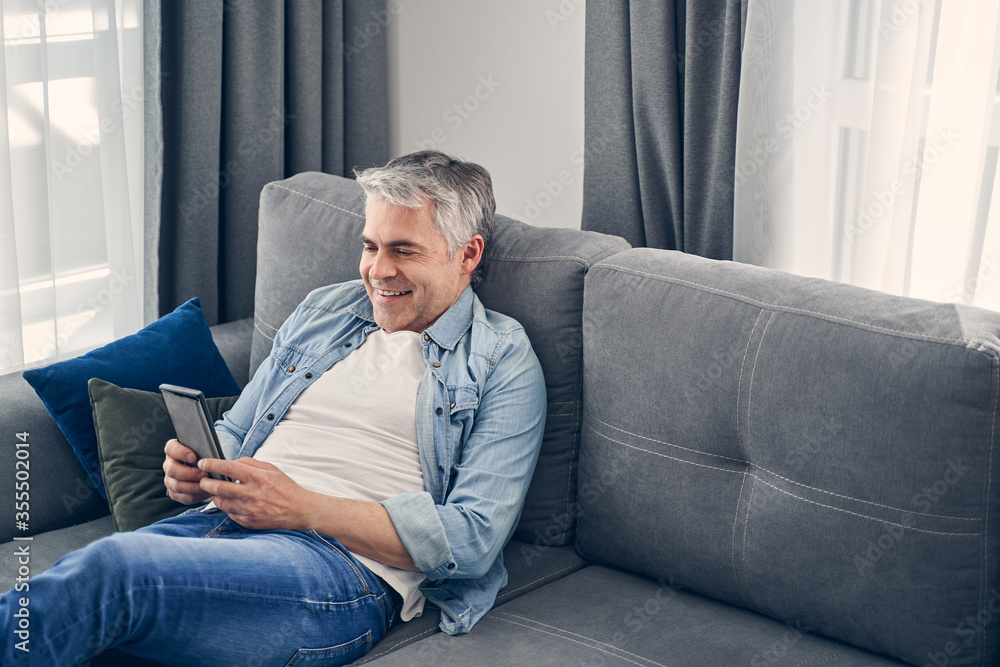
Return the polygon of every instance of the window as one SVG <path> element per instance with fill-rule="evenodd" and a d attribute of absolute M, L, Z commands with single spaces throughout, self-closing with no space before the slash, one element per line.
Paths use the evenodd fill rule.
<path fill-rule="evenodd" d="M 836 0 L 820 3 L 791 0 L 761 0 L 750 3 L 741 84 L 738 129 L 734 259 L 920 298 L 1000 308 L 1000 188 L 995 187 L 1000 136 L 1000 4 L 909 0 Z"/>
<path fill-rule="evenodd" d="M 3 47 L 0 90 L 5 98 L 0 117 L 6 132 L 0 132 L 0 372 L 9 372 L 74 356 L 136 330 L 141 326 L 142 262 L 142 173 L 143 156 L 142 19 L 141 0 L 2 0 Z"/>

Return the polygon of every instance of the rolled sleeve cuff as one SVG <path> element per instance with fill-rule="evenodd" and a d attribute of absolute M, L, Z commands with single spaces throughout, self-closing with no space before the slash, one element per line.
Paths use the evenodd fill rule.
<path fill-rule="evenodd" d="M 435 505 L 429 493 L 425 492 L 406 492 L 381 502 L 388 512 L 399 537 L 415 565 L 428 579 L 433 581 L 447 578 L 456 572 L 457 566 Z"/>
<path fill-rule="evenodd" d="M 240 448 L 242 443 L 232 434 L 227 430 L 220 427 L 220 422 L 216 422 L 216 429 L 223 455 L 228 460 L 235 460 L 239 454 Z"/>

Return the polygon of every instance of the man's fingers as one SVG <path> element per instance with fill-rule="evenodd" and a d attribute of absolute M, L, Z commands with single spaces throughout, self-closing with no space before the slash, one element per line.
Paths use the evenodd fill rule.
<path fill-rule="evenodd" d="M 164 450 L 167 456 L 176 460 L 188 463 L 193 464 L 197 461 L 197 455 L 194 451 L 182 444 L 177 439 L 170 439 L 165 445 Z"/>
<path fill-rule="evenodd" d="M 173 478 L 178 480 L 196 482 L 206 474 L 196 467 L 188 466 L 177 460 L 168 457 L 164 459 L 163 469 L 167 478 Z"/>
<path fill-rule="evenodd" d="M 175 501 L 188 505 L 206 501 L 209 497 L 200 486 L 198 481 L 183 481 L 169 477 L 165 477 L 164 483 L 168 491 L 169 497 Z M 201 473 L 197 469 L 191 469 Z"/>
<path fill-rule="evenodd" d="M 244 464 L 257 469 L 271 469 L 276 467 L 273 464 L 255 459 L 250 457 L 243 457 L 236 460 L 239 463 Z"/>
<path fill-rule="evenodd" d="M 237 483 L 206 477 L 199 482 L 199 487 L 200 491 L 208 493 L 217 498 L 244 499 L 246 486 Z"/>
<path fill-rule="evenodd" d="M 254 468 L 251 466 L 247 466 L 242 460 L 237 462 L 222 459 L 208 458 L 198 459 L 197 467 L 206 472 L 223 475 L 235 479 L 240 479 L 248 474 Z"/>
<path fill-rule="evenodd" d="M 175 479 L 167 478 L 165 480 L 165 485 L 169 490 L 178 494 L 189 495 L 187 496 L 202 494 L 203 490 L 200 485 L 199 481 L 187 482 L 189 481 L 180 481 Z"/>
<path fill-rule="evenodd" d="M 234 461 L 222 459 L 208 458 L 199 459 L 197 467 L 205 472 L 219 474 L 245 483 L 249 480 L 254 480 L 258 478 L 258 470 L 278 469 L 270 463 L 258 461 L 247 456 Z"/>

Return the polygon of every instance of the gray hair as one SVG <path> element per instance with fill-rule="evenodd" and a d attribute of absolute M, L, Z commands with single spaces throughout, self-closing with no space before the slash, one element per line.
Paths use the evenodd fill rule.
<path fill-rule="evenodd" d="M 474 286 L 485 276 L 487 257 L 494 226 L 495 202 L 490 174 L 480 165 L 455 159 L 439 151 L 424 150 L 393 159 L 383 167 L 374 167 L 355 172 L 356 179 L 365 191 L 367 207 L 373 201 L 381 201 L 411 209 L 422 208 L 426 199 L 433 207 L 432 218 L 436 231 L 445 238 L 451 256 L 476 233 L 484 238 L 484 250 L 481 260 L 471 276 L 471 281 Z"/>

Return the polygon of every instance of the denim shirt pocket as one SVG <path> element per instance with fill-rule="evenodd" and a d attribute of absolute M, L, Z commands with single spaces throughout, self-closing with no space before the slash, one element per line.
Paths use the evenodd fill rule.
<path fill-rule="evenodd" d="M 454 387 L 448 386 L 448 392 L 450 403 L 450 413 L 453 419 L 460 412 L 466 410 L 472 410 L 473 412 L 478 408 L 479 402 L 478 388 L 473 385 L 463 385 Z"/>
<path fill-rule="evenodd" d="M 280 346 L 272 351 L 272 357 L 280 369 L 289 377 L 301 369 L 311 365 L 316 360 L 317 356 L 291 346 Z"/>

